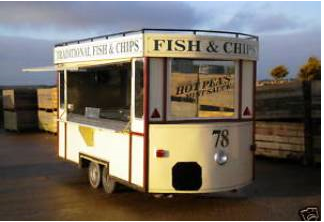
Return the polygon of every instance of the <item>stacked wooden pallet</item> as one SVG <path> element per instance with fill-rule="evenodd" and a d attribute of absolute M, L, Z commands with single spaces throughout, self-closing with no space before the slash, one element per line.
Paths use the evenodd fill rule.
<path fill-rule="evenodd" d="M 304 82 L 294 81 L 289 83 L 277 85 L 268 85 L 257 87 L 256 96 L 256 133 L 255 131 L 256 154 L 259 155 L 283 158 L 301 158 L 308 163 L 320 161 L 320 81 Z"/>
<path fill-rule="evenodd" d="M 2 91 L 2 97 L 4 117 L 4 129 L 8 130 L 19 131 L 32 130 L 37 129 L 37 101 L 36 90 L 27 88 L 25 89 L 7 89 Z"/>
<path fill-rule="evenodd" d="M 293 82 L 284 84 L 276 85 L 269 85 L 261 86 L 257 87 L 256 96 L 256 118 L 260 120 L 268 120 L 297 119 L 301 119 L 305 116 L 304 107 L 304 101 L 303 86 L 302 82 L 298 81 Z"/>
<path fill-rule="evenodd" d="M 57 89 L 58 88 L 55 87 L 51 88 L 41 88 L 37 89 L 38 105 L 38 120 L 39 129 L 44 131 L 53 133 L 57 133 Z"/>
<path fill-rule="evenodd" d="M 311 86 L 311 124 L 310 122 L 311 128 L 311 134 L 312 132 L 311 139 L 312 137 L 311 145 L 313 148 L 314 161 L 316 162 L 320 162 L 321 160 L 321 81 L 312 81 Z"/>
<path fill-rule="evenodd" d="M 3 105 L 2 107 L 3 101 L 2 103 L 3 100 L 2 93 L 0 93 L 0 129 L 4 128 L 3 127 L 3 115 L 4 117 L 3 109 Z"/>
<path fill-rule="evenodd" d="M 303 157 L 305 151 L 304 146 L 304 127 L 303 123 L 285 122 L 283 125 L 283 122 L 278 122 L 270 121 L 272 122 L 260 121 L 256 121 L 256 127 L 255 136 L 257 149 L 256 150 L 256 155 L 260 155 L 272 157 L 287 158 L 297 158 L 299 159 Z"/>

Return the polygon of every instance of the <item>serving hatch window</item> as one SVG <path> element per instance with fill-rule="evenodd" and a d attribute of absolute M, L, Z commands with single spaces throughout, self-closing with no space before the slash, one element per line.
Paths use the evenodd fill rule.
<path fill-rule="evenodd" d="M 201 60 L 179 59 L 173 59 L 172 62 L 170 88 L 171 102 L 170 113 L 172 118 L 220 118 L 233 117 L 235 114 L 235 63 L 232 61 L 219 61 Z"/>
<path fill-rule="evenodd" d="M 121 121 L 125 122 L 129 121 L 130 115 L 131 87 L 131 62 L 123 63 L 87 68 L 82 68 L 77 71 L 69 71 L 67 75 L 67 84 L 68 116 L 73 117 L 73 115 L 78 115 L 90 119 L 108 119 Z"/>

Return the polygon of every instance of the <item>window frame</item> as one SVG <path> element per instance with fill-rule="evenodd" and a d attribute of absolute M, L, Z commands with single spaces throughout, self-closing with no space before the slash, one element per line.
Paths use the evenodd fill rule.
<path fill-rule="evenodd" d="M 143 117 L 141 118 L 136 117 L 135 114 L 135 107 L 136 103 L 135 96 L 135 82 L 136 74 L 135 76 L 136 66 L 136 62 L 139 61 L 143 63 L 143 72 L 142 74 L 144 79 L 144 72 L 145 62 L 144 57 L 139 57 L 137 58 L 133 58 L 132 61 L 132 78 L 131 103 L 131 120 L 130 118 L 131 124 L 131 131 L 140 133 L 144 133 L 144 119 L 145 111 L 144 106 L 145 108 L 144 99 L 144 93 L 143 96 Z M 143 90 L 145 90 L 145 87 L 143 82 Z"/>
<path fill-rule="evenodd" d="M 60 70 L 62 71 L 58 71 L 58 83 L 59 93 L 58 97 L 59 103 L 59 109 L 64 110 L 65 110 L 66 104 L 66 89 L 65 84 L 66 86 L 65 70 Z"/>
<path fill-rule="evenodd" d="M 139 120 L 143 120 L 144 118 L 144 60 L 143 58 L 133 59 L 132 70 L 132 72 L 134 72 L 134 90 L 132 90 L 132 92 L 134 95 L 134 100 L 131 101 L 131 106 L 133 105 L 134 107 L 134 119 Z M 142 89 L 143 87 L 142 110 L 142 117 L 140 117 L 136 116 L 136 82 L 138 79 L 137 75 L 136 74 L 136 64 L 137 62 L 141 62 L 143 66 L 142 69 L 142 75 L 141 73 L 143 80 L 143 84 Z M 133 102 L 134 104 L 132 104 Z"/>
<path fill-rule="evenodd" d="M 166 94 L 167 98 L 167 111 L 166 120 L 169 121 L 199 121 L 220 120 L 237 120 L 239 117 L 240 110 L 239 109 L 240 92 L 241 94 L 239 83 L 240 85 L 240 77 L 239 72 L 240 74 L 240 70 L 239 60 L 235 59 L 231 60 L 227 59 L 216 59 L 194 58 L 168 58 L 167 61 L 167 85 L 166 90 L 167 90 Z M 206 61 L 229 61 L 234 63 L 235 68 L 234 79 L 235 77 L 234 84 L 235 84 L 234 89 L 234 115 L 230 117 L 175 117 L 171 115 L 171 91 L 172 69 L 172 65 L 173 59 L 193 60 Z"/>

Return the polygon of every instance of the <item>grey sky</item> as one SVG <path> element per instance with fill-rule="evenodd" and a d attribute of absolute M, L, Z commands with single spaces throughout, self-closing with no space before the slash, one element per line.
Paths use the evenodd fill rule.
<path fill-rule="evenodd" d="M 58 42 L 75 39 L 145 27 L 154 28 L 193 28 L 237 31 L 260 35 L 260 59 L 258 65 L 258 79 L 268 78 L 268 72 L 274 66 L 281 64 L 286 65 L 290 71 L 290 77 L 294 77 L 299 68 L 309 56 L 314 55 L 320 57 L 321 32 L 320 23 L 321 12 L 320 7 L 320 2 L 0 2 L 0 85 L 7 84 L 52 84 L 56 81 L 54 74 L 27 74 L 20 72 L 21 68 L 28 67 L 50 65 L 52 61 L 52 55 L 53 45 Z"/>

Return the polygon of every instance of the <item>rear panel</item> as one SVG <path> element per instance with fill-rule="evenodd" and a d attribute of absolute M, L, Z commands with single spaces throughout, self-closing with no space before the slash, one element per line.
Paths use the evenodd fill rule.
<path fill-rule="evenodd" d="M 214 192 L 238 188 L 252 182 L 253 154 L 250 148 L 252 144 L 252 122 L 236 122 L 232 123 L 174 124 L 150 124 L 149 151 L 149 192 L 160 192 L 158 193 L 169 192 L 173 193 L 180 192 Z M 177 178 L 172 177 L 180 177 L 175 172 L 180 165 L 176 163 L 183 163 L 183 169 L 192 170 L 192 177 L 187 180 L 189 188 L 180 188 L 175 185 Z M 215 153 L 220 149 L 224 150 L 228 157 L 228 162 L 223 165 L 219 165 L 214 159 Z M 228 130 L 228 143 L 223 141 L 224 148 L 221 143 L 222 137 L 218 138 L 218 143 L 216 148 L 217 132 Z M 193 164 L 184 165 L 185 163 L 195 163 L 201 167 L 201 185 L 197 190 L 197 174 L 200 169 Z M 156 157 L 156 150 L 161 149 L 166 151 L 167 157 Z M 183 174 L 188 173 L 183 170 Z"/>

